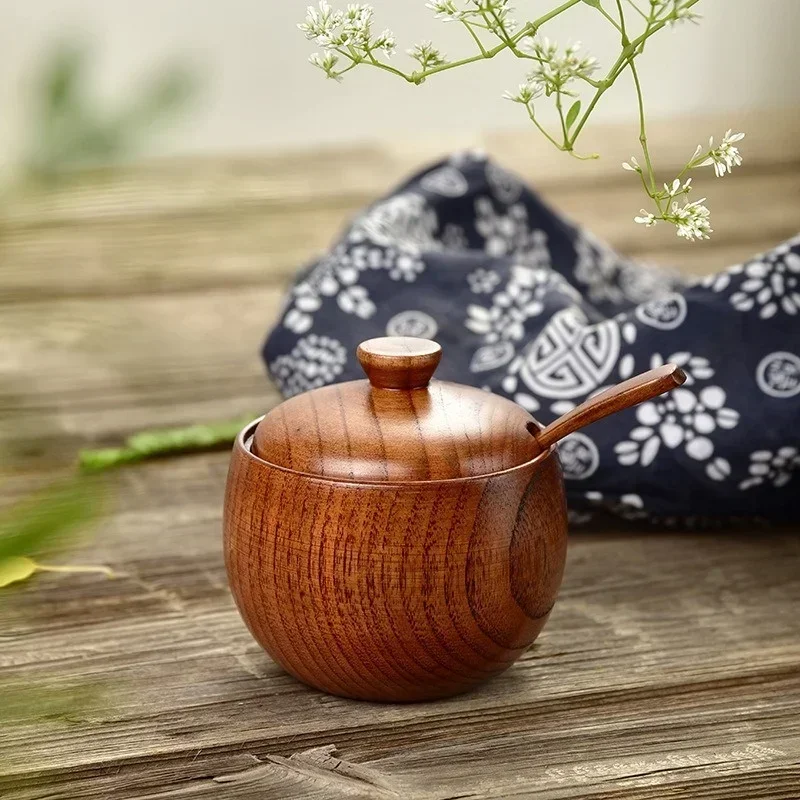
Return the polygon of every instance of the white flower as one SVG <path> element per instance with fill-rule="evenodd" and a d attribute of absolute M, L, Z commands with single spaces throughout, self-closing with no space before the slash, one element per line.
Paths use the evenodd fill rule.
<path fill-rule="evenodd" d="M 734 133 L 729 129 L 724 136 L 722 141 L 718 147 L 714 148 L 712 136 L 709 140 L 709 150 L 706 158 L 696 166 L 700 167 L 713 165 L 716 176 L 721 177 L 730 172 L 734 166 L 741 166 L 742 158 L 735 143 L 744 138 L 744 133 Z"/>
<path fill-rule="evenodd" d="M 677 22 L 691 22 L 697 24 L 702 17 L 700 14 L 694 11 L 690 7 L 681 6 L 679 2 L 675 3 L 674 17 L 667 23 L 671 25 Z"/>
<path fill-rule="evenodd" d="M 650 19 L 655 20 L 664 20 L 668 25 L 672 25 L 678 22 L 690 22 L 697 23 L 702 17 L 690 7 L 686 5 L 686 0 L 650 0 L 651 11 L 650 12 Z"/>
<path fill-rule="evenodd" d="M 363 48 L 370 46 L 371 26 L 374 11 L 370 6 L 362 4 L 349 4 L 344 14 L 340 32 L 332 40 L 336 45 Z"/>
<path fill-rule="evenodd" d="M 529 82 L 520 84 L 516 93 L 508 90 L 501 96 L 505 99 L 525 105 L 528 105 L 534 99 L 542 94 L 543 88 L 539 85 Z"/>
<path fill-rule="evenodd" d="M 753 452 L 750 457 L 751 462 L 749 468 L 750 477 L 742 481 L 738 486 L 742 491 L 768 482 L 778 489 L 788 483 L 795 471 L 800 470 L 800 453 L 796 447 L 786 446 L 778 449 L 774 454 L 768 450 L 764 450 Z"/>
<path fill-rule="evenodd" d="M 664 196 L 671 198 L 689 193 L 691 189 L 692 178 L 688 178 L 682 185 L 679 178 L 675 178 L 671 184 L 664 183 Z"/>
<path fill-rule="evenodd" d="M 705 197 L 695 202 L 687 203 L 682 207 L 678 206 L 677 202 L 673 202 L 668 218 L 677 225 L 677 235 L 691 241 L 695 239 L 708 239 L 710 234 L 713 230 L 710 224 L 710 213 L 708 208 L 704 205 Z"/>
<path fill-rule="evenodd" d="M 396 40 L 393 33 L 388 29 L 384 29 L 382 33 L 374 38 L 369 48 L 373 51 L 378 50 L 383 50 L 386 56 L 390 57 L 396 52 Z"/>
<path fill-rule="evenodd" d="M 657 221 L 655 215 L 652 213 L 648 213 L 645 209 L 641 209 L 641 216 L 634 217 L 634 220 L 636 223 L 643 224 L 647 227 L 651 227 L 655 226 Z"/>
<path fill-rule="evenodd" d="M 423 41 L 415 46 L 407 52 L 412 58 L 419 62 L 420 66 L 423 70 L 440 65 L 445 63 L 445 56 L 437 48 L 433 46 L 431 41 Z"/>
<path fill-rule="evenodd" d="M 298 24 L 298 28 L 305 34 L 308 39 L 313 40 L 324 47 L 329 45 L 335 29 L 342 24 L 343 16 L 341 12 L 334 12 L 326 0 L 320 0 L 318 9 L 308 5 L 305 21 Z"/>
<path fill-rule="evenodd" d="M 426 7 L 435 13 L 437 19 L 448 21 L 459 21 L 464 18 L 465 12 L 457 8 L 454 0 L 432 0 L 426 3 Z"/>
<path fill-rule="evenodd" d="M 772 318 L 781 308 L 785 314 L 796 315 L 800 310 L 800 256 L 792 251 L 782 255 L 773 252 L 759 260 L 746 264 L 742 271 L 746 279 L 740 285 L 738 291 L 731 295 L 730 302 L 737 310 L 746 312 L 760 305 L 759 316 L 763 319 Z"/>
<path fill-rule="evenodd" d="M 469 0 L 469 5 L 473 6 L 475 10 L 470 13 L 479 20 L 484 22 L 491 31 L 496 34 L 511 33 L 516 27 L 516 21 L 509 16 L 513 9 L 508 0 Z"/>
<path fill-rule="evenodd" d="M 581 46 L 580 41 L 567 46 L 562 55 L 558 53 L 558 44 L 546 39 L 534 42 L 529 48 L 534 58 L 539 62 L 528 77 L 528 82 L 539 85 L 548 96 L 556 92 L 571 93 L 563 89 L 569 82 L 577 78 L 589 78 L 599 67 L 597 60 L 590 56 L 580 57 L 579 53 Z"/>
<path fill-rule="evenodd" d="M 350 52 L 353 61 L 363 60 L 368 54 L 383 50 L 387 56 L 391 56 L 395 48 L 395 38 L 391 31 L 385 29 L 379 36 L 373 37 L 371 28 L 374 12 L 371 6 L 364 4 L 349 4 L 345 12 L 333 11 L 327 0 L 320 0 L 318 8 L 309 5 L 305 21 L 297 25 L 307 37 L 327 50 L 334 47 L 345 48 Z M 311 62 L 323 69 L 329 77 L 338 77 L 323 65 L 327 55 L 317 56 Z"/>
<path fill-rule="evenodd" d="M 325 51 L 323 54 L 317 53 L 312 54 L 308 59 L 311 64 L 323 70 L 328 78 L 341 82 L 342 78 L 340 74 L 336 72 L 335 68 L 338 61 L 338 56 L 329 51 Z"/>
<path fill-rule="evenodd" d="M 636 172 L 641 173 L 641 168 L 636 158 L 632 156 L 629 162 L 623 162 L 622 165 L 623 169 Z"/>

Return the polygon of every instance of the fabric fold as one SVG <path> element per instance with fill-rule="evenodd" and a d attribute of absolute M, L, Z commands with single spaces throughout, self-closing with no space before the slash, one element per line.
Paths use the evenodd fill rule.
<path fill-rule="evenodd" d="M 354 352 L 360 340 L 383 335 L 408 335 L 437 339 L 446 352 L 436 377 L 479 386 L 515 400 L 545 424 L 606 387 L 668 360 L 680 364 L 689 376 L 686 384 L 664 397 L 613 416 L 567 438 L 559 446 L 573 519 L 586 520 L 599 508 L 627 518 L 685 526 L 709 524 L 733 517 L 781 521 L 800 520 L 800 248 L 800 236 L 746 262 L 696 281 L 624 258 L 597 238 L 553 211 L 514 174 L 479 154 L 464 153 L 426 168 L 360 214 L 327 253 L 300 272 L 262 352 L 269 371 L 285 397 L 329 383 L 363 377 Z"/>

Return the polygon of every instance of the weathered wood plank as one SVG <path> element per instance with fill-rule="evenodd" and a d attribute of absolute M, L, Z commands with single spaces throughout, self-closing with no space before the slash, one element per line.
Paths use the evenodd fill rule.
<path fill-rule="evenodd" d="M 33 298 L 151 293 L 285 282 L 296 268 L 332 242 L 348 218 L 429 159 L 435 148 L 421 144 L 394 152 L 390 146 L 271 158 L 178 164 L 170 162 L 132 170 L 81 173 L 57 190 L 10 197 L 0 212 L 0 260 L 16 268 L 4 271 L 0 304 Z M 785 118 L 780 125 L 758 124 L 746 143 L 761 155 L 722 182 L 709 177 L 704 186 L 714 213 L 715 239 L 697 246 L 678 240 L 666 225 L 648 232 L 630 222 L 642 203 L 637 183 L 618 166 L 624 155 L 606 161 L 582 165 L 530 146 L 528 135 L 496 136 L 495 153 L 537 187 L 551 203 L 629 255 L 673 264 L 687 271 L 718 269 L 796 234 L 800 217 L 800 158 L 790 137 L 795 121 Z M 611 148 L 620 146 L 619 135 L 605 134 Z M 665 141 L 667 155 L 675 145 Z M 719 257 L 710 254 L 721 246 Z"/>
<path fill-rule="evenodd" d="M 794 800 L 800 783 L 800 546 L 795 531 L 679 534 L 637 530 L 573 534 L 562 596 L 540 642 L 506 674 L 475 692 L 443 703 L 406 707 L 355 703 L 314 693 L 286 676 L 255 646 L 230 601 L 221 560 L 220 509 L 228 457 L 218 453 L 140 464 L 120 472 L 114 514 L 99 525 L 92 543 L 69 560 L 112 565 L 120 577 L 46 575 L 27 584 L 0 606 L 0 676 L 55 688 L 87 683 L 105 688 L 105 704 L 59 724 L 27 721 L 0 729 L 0 796 L 11 800 L 185 798 L 401 797 L 416 800 L 523 797 L 661 800 L 672 798 Z M 276 312 L 288 270 L 330 239 L 344 217 L 425 159 L 458 143 L 397 144 L 341 154 L 163 165 L 101 175 L 51 194 L 29 197 L 0 211 L 0 257 L 4 265 L 0 302 L 0 441 L 28 458 L 28 470 L 0 468 L 0 505 L 45 482 L 78 445 L 114 441 L 137 429 L 260 412 L 275 402 L 258 357 L 259 345 Z M 770 246 L 796 227 L 799 118 L 746 123 L 748 171 L 713 185 L 718 239 L 704 248 L 683 247 L 633 228 L 625 208 L 638 200 L 618 167 L 628 140 L 609 137 L 606 163 L 587 166 L 552 157 L 527 137 L 486 136 L 487 149 L 518 165 L 555 203 L 629 251 L 702 273 Z M 668 164 L 694 129 L 664 126 L 654 139 Z"/>
<path fill-rule="evenodd" d="M 558 153 L 534 131 L 476 133 L 468 132 L 426 140 L 418 138 L 357 144 L 231 159 L 187 158 L 80 173 L 61 184 L 59 191 L 29 189 L 7 198 L 0 211 L 0 224 L 18 226 L 51 224 L 123 217 L 180 214 L 212 209 L 245 208 L 251 203 L 273 202 L 282 209 L 296 203 L 298 207 L 340 202 L 343 196 L 373 197 L 423 164 L 463 148 L 480 147 L 535 180 L 540 189 L 581 184 L 586 187 L 601 181 L 629 185 L 632 178 L 620 169 L 620 163 L 629 158 L 636 139 L 635 125 L 631 123 L 629 136 L 621 125 L 599 125 L 587 133 L 585 150 L 602 152 L 602 159 L 585 163 Z M 797 142 L 800 137 L 800 108 L 771 113 L 762 110 L 740 113 L 736 127 L 748 130 L 743 147 L 748 164 L 761 170 L 783 171 L 798 162 Z M 718 137 L 729 124 L 717 116 L 694 115 L 682 119 L 653 121 L 650 132 L 651 148 L 666 171 L 681 167 L 693 150 L 692 141 L 704 141 L 712 130 Z"/>
<path fill-rule="evenodd" d="M 557 608 L 539 643 L 513 669 L 479 690 L 451 701 L 410 707 L 353 703 L 304 689 L 277 669 L 249 638 L 226 592 L 220 554 L 220 501 L 227 457 L 215 454 L 131 467 L 122 473 L 118 513 L 101 526 L 94 544 L 79 556 L 85 562 L 110 564 L 125 575 L 113 581 L 87 576 L 48 576 L 21 589 L 28 619 L 0 616 L 4 639 L 0 662 L 4 675 L 60 685 L 88 680 L 108 687 L 108 705 L 58 730 L 28 724 L 0 734 L 0 752 L 14 750 L 24 756 L 0 782 L 4 798 L 40 798 L 40 780 L 50 781 L 49 797 L 177 797 L 298 796 L 336 797 L 342 786 L 290 769 L 280 760 L 300 751 L 335 744 L 347 761 L 370 768 L 402 797 L 514 797 L 541 790 L 543 797 L 648 797 L 657 784 L 666 797 L 688 791 L 722 800 L 738 778 L 750 780 L 755 797 L 779 797 L 800 760 L 800 622 L 791 610 L 800 600 L 800 544 L 792 533 L 692 534 L 574 534 L 565 583 Z M 257 769 L 221 786 L 212 777 Z M 241 765 L 242 753 L 264 762 Z"/>
<path fill-rule="evenodd" d="M 269 287 L 213 293 L 204 292 L 98 300 L 77 299 L 9 305 L 0 316 L 0 341 L 15 342 L 0 365 L 0 433 L 7 447 L 22 460 L 70 457 L 80 445 L 118 440 L 125 435 L 147 427 L 178 425 L 264 413 L 277 399 L 259 358 L 260 346 L 281 301 L 282 290 Z"/>

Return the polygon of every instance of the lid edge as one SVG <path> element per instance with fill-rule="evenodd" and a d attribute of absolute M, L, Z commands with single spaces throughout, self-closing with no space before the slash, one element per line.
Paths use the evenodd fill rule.
<path fill-rule="evenodd" d="M 415 487 L 481 480 L 509 474 L 513 472 L 545 461 L 552 455 L 557 453 L 557 443 L 555 443 L 532 458 L 525 461 L 500 470 L 474 475 L 459 476 L 448 478 L 438 478 L 422 480 L 370 480 L 337 476 L 329 476 L 297 470 L 269 461 L 255 454 L 250 447 L 257 425 L 266 417 L 266 413 L 246 425 L 238 434 L 233 446 L 241 451 L 245 456 L 276 470 L 300 477 L 331 483 L 368 486 L 373 487 Z"/>

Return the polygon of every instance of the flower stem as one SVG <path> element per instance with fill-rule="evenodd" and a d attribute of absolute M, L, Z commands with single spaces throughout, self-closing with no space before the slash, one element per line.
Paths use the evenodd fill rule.
<path fill-rule="evenodd" d="M 364 63 L 393 73 L 412 83 L 419 84 L 432 75 L 479 61 L 493 58 L 506 49 L 513 49 L 519 41 L 526 37 L 534 35 L 542 25 L 570 8 L 583 2 L 583 0 L 568 0 L 559 6 L 526 25 L 515 34 L 509 37 L 493 48 L 489 49 L 482 48 L 482 52 L 472 56 L 442 64 L 409 74 L 395 68 L 376 59 L 370 53 L 370 60 Z"/>
<path fill-rule="evenodd" d="M 563 149 L 562 145 L 557 142 L 538 121 L 535 117 L 534 111 L 531 104 L 527 104 L 526 107 L 531 120 L 537 128 L 554 146 L 560 150 Z"/>
<path fill-rule="evenodd" d="M 487 52 L 481 40 L 470 23 L 465 20 L 461 20 L 467 30 L 477 45 L 481 53 L 482 57 L 487 57 Z"/>

